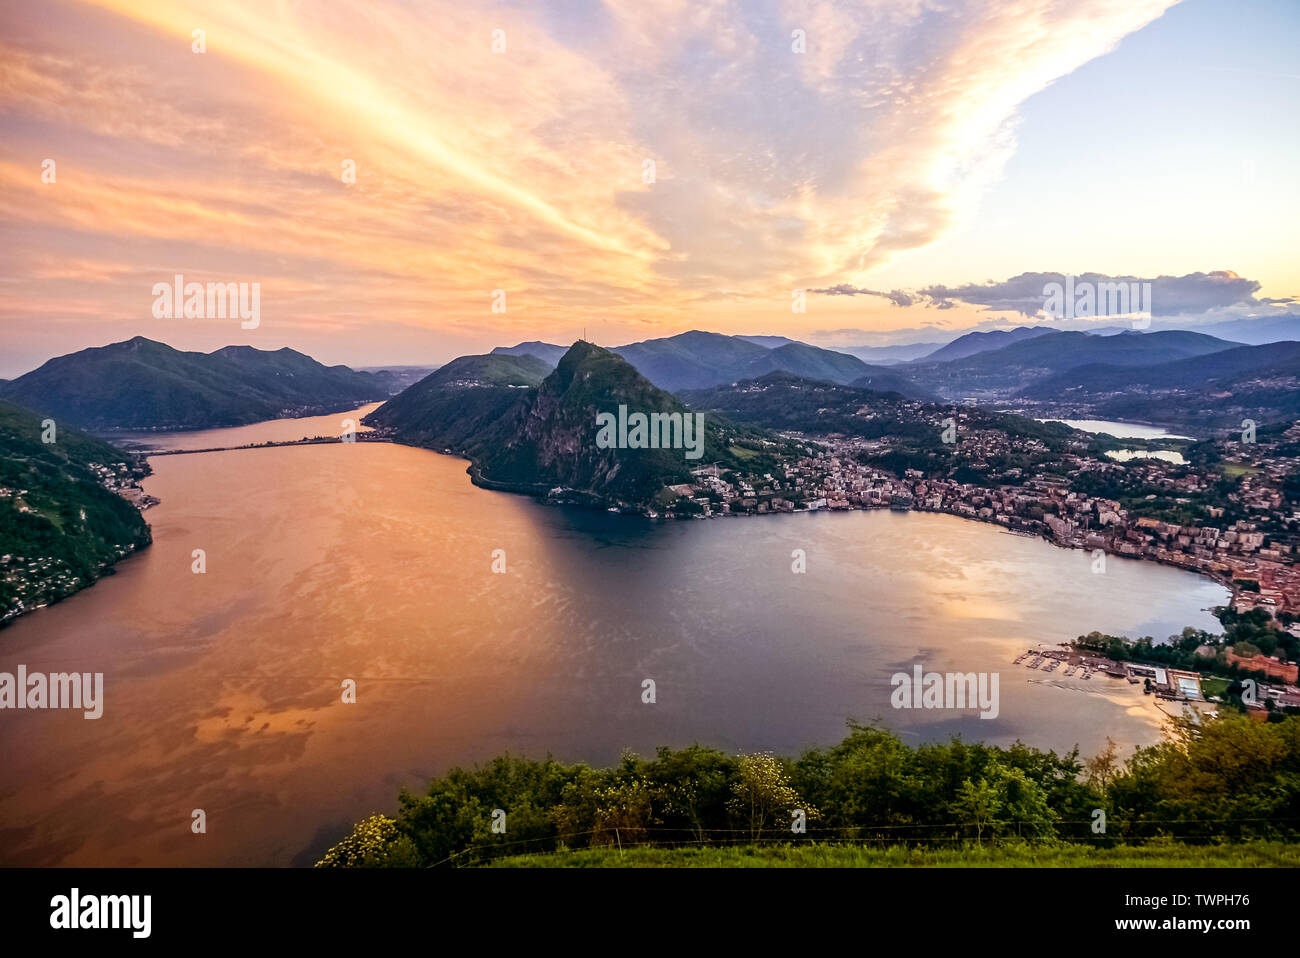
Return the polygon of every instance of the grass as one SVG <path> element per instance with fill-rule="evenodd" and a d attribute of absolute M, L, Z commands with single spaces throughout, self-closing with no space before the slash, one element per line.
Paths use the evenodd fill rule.
<path fill-rule="evenodd" d="M 1242 463 L 1230 462 L 1222 463 L 1222 471 L 1225 476 L 1229 478 L 1236 478 L 1247 475 L 1254 475 L 1258 473 L 1258 469 Z"/>
<path fill-rule="evenodd" d="M 1203 676 L 1201 680 L 1202 692 L 1207 699 L 1214 696 L 1223 697 L 1231 683 L 1229 679 L 1215 677 Z"/>
<path fill-rule="evenodd" d="M 666 848 L 658 847 L 581 849 L 542 854 L 528 854 L 493 860 L 488 867 L 525 868 L 597 868 L 694 867 L 719 868 L 756 867 L 1110 867 L 1300 867 L 1300 845 L 1260 841 L 1239 844 L 1202 846 L 1157 842 L 1139 846 L 1034 845 L 974 846 L 961 849 L 940 849 L 808 843 L 795 845 Z"/>

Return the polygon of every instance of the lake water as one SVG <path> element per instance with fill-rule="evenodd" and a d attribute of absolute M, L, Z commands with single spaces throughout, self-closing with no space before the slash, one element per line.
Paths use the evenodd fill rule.
<path fill-rule="evenodd" d="M 1041 422 L 1061 422 L 1073 428 L 1096 434 L 1106 433 L 1117 438 L 1158 439 L 1168 438 L 1177 439 L 1191 438 L 1171 433 L 1163 427 L 1113 421 L 1089 420 L 1064 420 L 1040 419 Z"/>
<path fill-rule="evenodd" d="M 1156 740 L 1161 712 L 1133 686 L 1098 675 L 1088 682 L 1013 666 L 1010 659 L 1030 645 L 1059 643 L 1091 630 L 1163 637 L 1186 626 L 1217 627 L 1205 608 L 1227 599 L 1224 588 L 1178 569 L 1114 558 L 1095 576 L 1088 555 L 949 516 L 873 511 L 656 523 L 607 513 L 557 508 L 471 486 L 462 460 L 391 443 L 343 443 L 157 457 L 145 488 L 162 502 L 147 513 L 156 542 L 98 585 L 0 632 L 0 670 L 104 672 L 104 717 L 89 722 L 77 711 L 6 711 L 0 718 L 0 865 L 307 865 L 367 813 L 395 810 L 398 786 L 421 787 L 431 775 L 504 752 L 612 764 L 622 750 L 703 742 L 723 749 L 788 753 L 841 740 L 847 718 L 882 721 L 912 742 L 963 737 L 1093 752 L 1110 736 L 1126 746 Z M 890 676 L 918 662 L 928 670 L 1000 673 L 1000 715 L 985 721 L 972 712 L 892 710 Z M 206 811 L 207 834 L 191 834 L 191 812 Z M 340 701 L 344 679 L 357 681 L 356 704 Z M 794 549 L 806 550 L 807 573 L 790 571 Z M 657 682 L 657 703 L 640 700 L 646 678 Z M 206 574 L 191 572 L 195 549 L 206 551 Z M 497 549 L 505 551 L 506 572 L 490 571 Z"/>
<path fill-rule="evenodd" d="M 369 432 L 372 428 L 361 424 L 361 419 L 382 405 L 376 402 L 351 410 L 320 416 L 278 419 L 243 426 L 212 429 L 163 432 L 139 431 L 111 433 L 105 437 L 115 444 L 128 448 L 149 451 L 222 449 L 267 442 L 291 442 L 306 438 L 339 437 L 348 427 L 357 432 Z"/>
<path fill-rule="evenodd" d="M 1128 449 L 1108 450 L 1104 455 L 1114 460 L 1124 462 L 1136 459 L 1157 459 L 1180 465 L 1185 464 L 1186 460 L 1181 453 L 1167 450 L 1158 450 L 1152 451 Z"/>

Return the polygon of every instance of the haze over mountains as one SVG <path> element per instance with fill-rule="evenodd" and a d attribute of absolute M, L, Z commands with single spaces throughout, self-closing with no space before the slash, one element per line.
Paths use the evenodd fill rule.
<path fill-rule="evenodd" d="M 674 336 L 614 347 L 610 351 L 623 357 L 656 386 L 669 392 L 705 388 L 723 383 L 758 377 L 773 371 L 783 371 L 807 378 L 846 384 L 868 378 L 874 382 L 873 388 L 888 389 L 919 396 L 927 394 L 925 390 L 888 367 L 870 365 L 848 354 L 778 337 L 752 337 L 732 336 L 702 331 L 690 331 Z M 522 343 L 513 347 L 494 349 L 494 353 L 527 353 L 551 362 L 556 350 L 563 352 L 563 347 L 540 343 Z"/>

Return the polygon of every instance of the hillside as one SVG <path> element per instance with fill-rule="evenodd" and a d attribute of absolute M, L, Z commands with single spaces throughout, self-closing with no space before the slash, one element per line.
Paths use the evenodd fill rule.
<path fill-rule="evenodd" d="M 773 371 L 783 371 L 810 379 L 818 379 L 838 383 L 847 383 L 875 372 L 872 368 L 853 356 L 800 343 L 791 343 L 771 350 L 746 364 L 738 373 L 745 378 L 752 378 Z M 880 370 L 881 375 L 887 374 L 888 370 Z"/>
<path fill-rule="evenodd" d="M 59 600 L 98 579 L 112 563 L 151 542 L 150 530 L 137 509 L 116 493 L 104 484 L 129 485 L 145 468 L 118 449 L 68 427 L 57 427 L 53 444 L 42 442 L 42 417 L 6 402 L 0 402 L 0 624 L 27 610 Z"/>
<path fill-rule="evenodd" d="M 744 378 L 740 372 L 772 352 L 768 347 L 735 337 L 703 331 L 691 331 L 677 335 L 616 347 L 611 350 L 622 357 L 659 388 L 674 392 L 684 389 L 701 388 L 737 378 Z"/>
<path fill-rule="evenodd" d="M 977 407 L 954 407 L 909 399 L 901 395 L 804 379 L 780 371 L 755 379 L 681 394 L 691 408 L 734 421 L 781 432 L 796 432 L 813 438 L 834 437 L 861 440 L 859 461 L 898 473 L 913 467 L 934 476 L 960 477 L 960 481 L 983 484 L 1020 475 L 1027 469 L 1052 470 L 1065 452 L 1078 449 L 1085 436 L 1059 423 L 1047 423 Z M 943 423 L 951 417 L 960 422 L 963 435 L 976 441 L 949 445 L 942 442 Z"/>
<path fill-rule="evenodd" d="M 802 378 L 791 373 L 778 371 L 753 379 L 711 388 L 682 392 L 682 399 L 694 410 L 716 413 L 733 421 L 753 424 L 768 429 L 826 435 L 836 434 L 873 438 L 897 433 L 907 409 L 917 407 L 897 394 L 883 393 L 864 388 Z M 932 421 L 918 434 L 933 438 L 934 429 Z M 930 419 L 938 421 L 942 415 Z"/>
<path fill-rule="evenodd" d="M 57 357 L 0 388 L 0 397 L 69 424 L 96 430 L 131 429 L 195 429 L 246 424 L 271 418 L 324 413 L 386 397 L 395 384 L 391 374 L 358 373 L 345 366 L 327 367 L 292 349 L 265 351 L 246 346 L 229 346 L 211 353 L 185 352 L 141 336 L 130 340 Z"/>
<path fill-rule="evenodd" d="M 524 400 L 527 387 L 537 387 L 552 370 L 552 366 L 529 353 L 460 356 L 385 403 L 365 419 L 367 425 L 390 428 L 406 442 L 434 448 L 464 451 L 477 445 L 487 429 L 499 420 L 511 406 Z"/>
<path fill-rule="evenodd" d="M 1138 368 L 1092 363 L 1040 381 L 1020 392 L 1021 398 L 1057 404 L 1105 418 L 1157 421 L 1193 428 L 1239 428 L 1243 418 L 1262 423 L 1300 419 L 1300 342 L 1248 346 Z"/>

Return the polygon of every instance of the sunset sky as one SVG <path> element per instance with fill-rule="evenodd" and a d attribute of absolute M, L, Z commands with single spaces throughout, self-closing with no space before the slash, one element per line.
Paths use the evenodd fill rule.
<path fill-rule="evenodd" d="M 1299 292 L 1300 5 L 1291 0 L 1088 0 L 833 2 L 822 0 L 521 0 L 517 3 L 374 0 L 119 0 L 0 3 L 0 376 L 16 376 L 54 355 L 142 334 L 184 348 L 293 346 L 330 363 L 431 363 L 531 338 L 567 343 L 584 333 L 607 346 L 701 327 L 727 333 L 779 333 L 830 345 L 885 341 L 882 331 L 966 327 L 1006 315 L 961 288 L 1041 272 L 1190 277 L 1177 310 L 1193 320 L 1282 312 Z M 251 331 L 228 319 L 153 319 L 152 286 L 179 273 L 188 280 L 261 283 L 261 326 Z M 843 286 L 895 295 L 808 295 L 806 314 L 791 313 L 791 290 Z M 506 291 L 506 313 L 491 312 L 494 289 Z M 55 182 L 42 182 L 44 160 L 55 160 Z M 793 31 L 803 30 L 807 52 L 794 52 Z"/>

